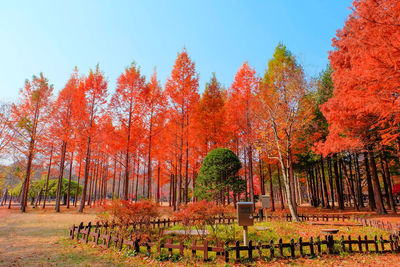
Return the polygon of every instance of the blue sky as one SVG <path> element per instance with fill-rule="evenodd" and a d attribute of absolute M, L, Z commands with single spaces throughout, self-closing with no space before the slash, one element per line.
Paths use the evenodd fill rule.
<path fill-rule="evenodd" d="M 204 85 L 215 71 L 220 82 L 226 86 L 230 85 L 239 66 L 246 60 L 254 67 L 259 74 L 263 73 L 276 45 L 281 41 L 295 54 L 309 76 L 317 75 L 328 64 L 328 52 L 331 48 L 331 39 L 336 35 L 336 30 L 342 27 L 346 18 L 350 12 L 351 0 L 292 0 L 236 1 L 232 0 L 196 1 L 192 0 L 180 1 L 96 1 L 92 0 L 78 1 L 1 1 L 0 9 L 0 102 L 17 100 L 19 89 L 23 86 L 24 80 L 42 72 L 58 90 L 64 86 L 75 66 L 85 74 L 98 63 L 108 79 L 110 92 L 114 91 L 117 76 L 134 60 L 148 79 L 156 66 L 160 81 L 164 84 L 170 73 L 178 52 L 185 47 L 195 64 L 200 77 L 200 91 L 203 91 Z"/>

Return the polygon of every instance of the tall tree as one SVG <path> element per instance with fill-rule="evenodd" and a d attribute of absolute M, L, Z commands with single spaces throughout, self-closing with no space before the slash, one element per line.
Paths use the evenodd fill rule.
<path fill-rule="evenodd" d="M 37 143 L 40 139 L 40 136 L 44 134 L 43 130 L 46 125 L 46 121 L 48 117 L 48 112 L 50 109 L 53 86 L 49 84 L 47 80 L 42 73 L 38 76 L 33 76 L 32 81 L 26 80 L 25 86 L 21 89 L 19 103 L 12 106 L 12 117 L 15 124 L 14 128 L 17 132 L 17 136 L 23 145 L 22 152 L 26 155 L 27 159 L 26 170 L 22 189 L 21 202 L 21 208 L 22 212 L 26 212 L 26 208 L 32 168 L 32 162 L 35 156 Z"/>
<path fill-rule="evenodd" d="M 279 161 L 282 174 L 288 202 L 288 206 L 293 219 L 298 221 L 297 209 L 294 197 L 293 149 L 299 133 L 312 117 L 312 110 L 310 101 L 306 98 L 307 92 L 307 86 L 302 67 L 297 63 L 295 58 L 289 50 L 283 44 L 279 44 L 276 48 L 273 57 L 268 63 L 268 68 L 265 73 L 260 90 L 260 96 L 262 103 L 260 118 L 268 125 L 272 136 L 272 143 L 277 154 L 273 155 Z M 264 141 L 270 142 L 268 139 Z"/>
<path fill-rule="evenodd" d="M 177 165 L 178 172 L 177 181 L 177 193 L 176 206 L 179 206 L 181 202 L 187 202 L 188 192 L 187 188 L 188 184 L 188 173 L 189 151 L 189 123 L 195 107 L 199 98 L 198 89 L 198 81 L 199 79 L 195 69 L 195 64 L 188 55 L 185 48 L 181 53 L 178 53 L 171 75 L 168 79 L 165 86 L 165 90 L 171 104 L 171 119 L 175 125 L 176 131 L 175 130 L 178 150 L 177 153 L 178 160 Z M 181 190 L 183 181 L 185 188 L 182 196 Z M 184 181 L 183 180 L 183 167 L 185 168 Z M 186 160 L 185 165 L 184 167 L 183 164 L 184 156 Z"/>
<path fill-rule="evenodd" d="M 133 63 L 130 67 L 126 68 L 125 72 L 120 75 L 117 82 L 117 88 L 111 100 L 111 108 L 118 119 L 121 126 L 125 132 L 124 136 L 126 137 L 125 154 L 125 175 L 123 185 L 123 199 L 128 200 L 128 191 L 130 167 L 130 160 L 132 141 L 132 135 L 133 125 L 139 118 L 143 112 L 144 104 L 144 94 L 146 90 L 146 86 L 145 77 L 140 73 L 140 69 Z"/>
<path fill-rule="evenodd" d="M 89 178 L 89 173 L 90 169 L 92 142 L 94 137 L 95 137 L 98 120 L 99 120 L 104 110 L 104 104 L 106 103 L 107 91 L 107 82 L 103 74 L 100 69 L 98 64 L 95 71 L 91 70 L 90 71 L 88 76 L 79 88 L 80 96 L 84 95 L 85 103 L 82 105 L 80 105 L 81 109 L 85 109 L 87 111 L 82 113 L 87 115 L 81 117 L 86 127 L 83 133 L 85 135 L 86 143 L 86 148 L 84 176 L 84 182 L 83 187 L 82 198 L 79 209 L 79 212 L 83 212 L 85 205 L 87 190 L 87 185 Z"/>
<path fill-rule="evenodd" d="M 201 143 L 197 145 L 204 145 L 204 154 L 206 155 L 210 150 L 224 146 L 227 142 L 226 137 L 227 131 L 225 105 L 226 97 L 226 93 L 217 79 L 214 72 L 209 82 L 208 82 L 199 102 L 198 108 L 196 112 L 196 121 L 195 119 L 197 133 Z"/>
<path fill-rule="evenodd" d="M 254 203 L 253 167 L 253 154 L 254 146 L 253 141 L 255 129 L 255 122 L 253 109 L 256 101 L 255 95 L 258 90 L 259 84 L 259 79 L 256 75 L 255 69 L 249 66 L 250 65 L 246 61 L 239 69 L 235 76 L 234 81 L 228 91 L 228 104 L 230 123 L 232 123 L 233 130 L 236 134 L 237 138 L 241 139 L 245 153 L 244 157 L 248 159 L 248 163 L 247 167 L 249 175 L 248 177 L 250 201 Z"/>

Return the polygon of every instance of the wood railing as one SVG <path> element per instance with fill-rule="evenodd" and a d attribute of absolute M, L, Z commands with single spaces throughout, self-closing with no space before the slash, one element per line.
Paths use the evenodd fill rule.
<path fill-rule="evenodd" d="M 327 235 L 322 238 L 310 238 L 307 242 L 301 238 L 296 240 L 292 239 L 288 242 L 281 239 L 276 243 L 272 240 L 266 243 L 249 241 L 247 246 L 241 245 L 239 241 L 232 243 L 225 242 L 225 243 L 215 240 L 205 240 L 200 244 L 195 240 L 189 245 L 184 243 L 182 239 L 176 241 L 171 238 L 164 240 L 141 240 L 138 238 L 124 238 L 113 232 L 112 227 L 106 225 L 102 226 L 98 223 L 94 225 L 90 224 L 86 225 L 82 223 L 77 226 L 73 225 L 70 229 L 70 237 L 80 242 L 89 243 L 108 248 L 112 246 L 118 249 L 122 250 L 123 248 L 137 252 L 145 251 L 149 254 L 154 253 L 163 254 L 166 252 L 171 256 L 178 251 L 178 256 L 190 255 L 197 256 L 197 251 L 201 253 L 204 260 L 207 261 L 210 257 L 210 253 L 215 254 L 215 257 L 222 257 L 227 263 L 232 256 L 236 262 L 244 258 L 242 251 L 249 261 L 257 257 L 264 258 L 290 257 L 293 258 L 300 256 L 312 256 L 326 254 L 334 254 L 343 251 L 350 253 L 399 253 L 399 234 L 389 235 L 389 238 L 374 236 L 371 240 L 366 236 L 353 239 L 349 235 L 345 240 L 344 236 L 335 239 L 332 235 Z M 333 217 L 324 217 L 325 220 Z M 361 224 L 369 221 L 364 220 Z"/>

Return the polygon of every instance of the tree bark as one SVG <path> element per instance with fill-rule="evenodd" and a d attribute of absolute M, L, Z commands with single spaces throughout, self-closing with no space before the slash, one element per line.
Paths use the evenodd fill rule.
<path fill-rule="evenodd" d="M 46 204 L 47 197 L 48 191 L 48 187 L 50 174 L 52 161 L 53 151 L 53 146 L 51 147 L 50 156 L 48 170 L 46 179 L 45 196 L 44 195 L 43 209 L 45 208 Z"/>
<path fill-rule="evenodd" d="M 368 152 L 365 151 L 363 154 L 364 156 L 364 162 L 365 166 L 366 174 L 368 189 L 368 198 L 370 210 L 373 211 L 376 209 L 376 206 L 372 182 L 371 174 L 369 165 Z"/>
<path fill-rule="evenodd" d="M 56 212 L 60 212 L 61 193 L 62 186 L 62 182 L 64 171 L 65 159 L 67 143 L 68 142 L 62 141 L 61 153 L 60 170 L 57 187 L 56 198 L 56 204 L 55 208 Z"/>
<path fill-rule="evenodd" d="M 341 210 L 345 210 L 344 209 L 343 192 L 341 188 L 340 182 L 340 178 L 339 174 L 338 165 L 337 155 L 335 153 L 333 156 L 334 165 L 333 163 L 334 167 L 334 168 L 336 187 L 337 192 L 339 209 Z"/>
<path fill-rule="evenodd" d="M 270 193 L 271 207 L 271 211 L 275 211 L 274 194 L 273 190 L 272 177 L 271 165 L 269 163 L 268 166 L 269 178 Z"/>
<path fill-rule="evenodd" d="M 328 192 L 325 178 L 325 174 L 324 161 L 323 157 L 321 154 L 320 163 L 321 167 L 321 171 L 322 177 L 321 177 L 323 185 L 323 187 L 325 194 L 326 207 L 329 208 L 331 208 L 329 203 Z"/>
<path fill-rule="evenodd" d="M 280 169 L 278 163 L 277 164 L 277 170 L 279 190 L 280 198 L 281 205 L 281 209 L 284 210 L 284 202 L 282 188 L 281 184 Z"/>
<path fill-rule="evenodd" d="M 371 147 L 369 147 L 368 152 L 370 167 L 372 175 L 372 186 L 373 188 L 377 214 L 385 214 L 387 213 L 383 204 L 382 198 L 382 194 L 380 188 L 377 172 L 375 160 L 374 153 Z"/>

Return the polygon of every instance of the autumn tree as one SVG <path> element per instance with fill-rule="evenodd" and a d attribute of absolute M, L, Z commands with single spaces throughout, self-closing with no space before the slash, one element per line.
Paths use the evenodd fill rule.
<path fill-rule="evenodd" d="M 74 132 L 74 126 L 73 122 L 76 118 L 73 113 L 73 109 L 75 92 L 78 91 L 81 81 L 76 67 L 75 70 L 66 84 L 64 88 L 60 91 L 57 99 L 54 103 L 52 115 L 52 123 L 51 132 L 52 136 L 58 140 L 60 144 L 60 152 L 59 173 L 56 200 L 56 207 L 55 205 L 56 212 L 60 212 L 61 190 L 62 178 L 63 178 L 67 153 L 69 146 L 71 147 L 70 151 L 73 151 L 73 145 L 72 140 Z M 70 163 L 72 164 L 74 158 L 70 157 Z M 68 190 L 68 198 L 70 195 L 70 190 Z M 69 207 L 69 199 L 67 199 L 68 205 Z M 69 179 L 69 186 L 71 182 Z"/>
<path fill-rule="evenodd" d="M 298 221 L 297 209 L 294 197 L 293 149 L 298 134 L 308 122 L 311 117 L 311 109 L 310 104 L 306 97 L 307 87 L 302 67 L 297 63 L 295 58 L 292 54 L 283 44 L 279 44 L 276 48 L 273 57 L 268 63 L 268 68 L 265 73 L 260 90 L 260 98 L 262 103 L 261 114 L 264 123 L 268 124 L 271 132 L 272 140 L 264 140 L 272 143 L 277 153 L 271 157 L 276 157 L 280 164 L 290 212 L 294 220 Z"/>
<path fill-rule="evenodd" d="M 44 134 L 43 130 L 46 125 L 46 121 L 48 117 L 48 112 L 50 109 L 53 86 L 49 84 L 47 80 L 42 73 L 38 76 L 33 76 L 32 81 L 26 80 L 25 85 L 20 92 L 20 98 L 18 104 L 13 104 L 11 114 L 14 125 L 14 129 L 16 132 L 16 140 L 21 143 L 21 150 L 27 157 L 26 171 L 22 188 L 21 201 L 21 208 L 22 212 L 26 211 L 27 202 L 32 166 L 32 162 L 36 154 L 36 147 L 41 135 Z"/>
<path fill-rule="evenodd" d="M 226 113 L 225 108 L 226 96 L 226 92 L 217 79 L 215 73 L 213 73 L 210 81 L 206 83 L 205 90 L 202 95 L 196 112 L 195 126 L 201 143 L 197 145 L 204 146 L 204 154 L 206 155 L 209 151 L 218 147 L 222 147 L 227 141 L 227 136 Z"/>
<path fill-rule="evenodd" d="M 125 174 L 123 186 L 123 199 L 128 200 L 128 195 L 129 177 L 132 140 L 131 141 L 132 135 L 133 123 L 143 114 L 144 102 L 144 95 L 146 88 L 145 77 L 140 73 L 140 69 L 133 63 L 130 67 L 125 70 L 125 72 L 120 75 L 117 82 L 117 89 L 111 100 L 111 109 L 118 119 L 122 127 L 125 132 L 124 136 L 126 137 L 125 154 Z"/>
<path fill-rule="evenodd" d="M 400 54 L 397 48 L 399 43 L 398 37 L 400 7 L 397 1 L 391 0 L 383 1 L 365 0 L 363 1 L 354 1 L 352 14 L 348 18 L 343 29 L 339 30 L 336 37 L 333 41 L 334 50 L 330 55 L 331 64 L 333 69 L 334 97 L 324 104 L 322 111 L 329 124 L 329 134 L 325 143 L 324 148 L 331 151 L 339 151 L 353 149 L 364 150 L 367 174 L 372 176 L 372 185 L 377 213 L 381 214 L 386 212 L 383 204 L 375 157 L 377 152 L 382 153 L 383 146 L 394 143 L 398 149 L 399 145 L 398 113 L 398 82 L 400 77 L 397 70 L 400 59 Z"/>
<path fill-rule="evenodd" d="M 147 130 L 147 141 L 148 145 L 147 158 L 147 198 L 151 198 L 152 178 L 153 161 L 152 159 L 154 147 L 154 141 L 162 142 L 163 140 L 159 139 L 160 133 L 162 131 L 166 117 L 165 114 L 167 103 L 165 95 L 162 90 L 160 83 L 157 79 L 157 74 L 155 70 L 149 82 L 147 85 L 145 95 L 144 93 L 145 110 L 143 115 L 144 119 L 144 126 Z M 159 176 L 157 181 L 159 182 Z"/>
<path fill-rule="evenodd" d="M 176 206 L 179 206 L 181 202 L 187 202 L 188 198 L 189 152 L 189 123 L 195 107 L 199 98 L 198 92 L 198 75 L 196 72 L 194 63 L 188 56 L 186 49 L 185 49 L 180 53 L 178 53 L 171 75 L 167 80 L 165 87 L 165 90 L 171 104 L 171 119 L 176 129 L 175 134 L 178 151 L 177 154 L 177 193 Z M 181 192 L 182 188 L 182 183 L 184 183 L 183 195 Z M 185 166 L 182 164 L 185 156 Z M 183 174 L 183 167 L 185 168 L 184 175 Z"/>
<path fill-rule="evenodd" d="M 248 181 L 250 201 L 254 203 L 253 167 L 253 156 L 255 131 L 256 127 L 256 122 L 253 111 L 257 101 L 254 94 L 258 91 L 259 83 L 259 79 L 256 75 L 256 71 L 246 61 L 239 69 L 235 76 L 234 80 L 231 86 L 228 90 L 228 98 L 227 109 L 229 110 L 228 115 L 228 120 L 231 125 L 231 129 L 234 134 L 237 141 L 242 143 L 244 156 L 247 160 L 248 164 L 245 164 L 245 171 L 248 170 Z"/>
<path fill-rule="evenodd" d="M 85 125 L 83 134 L 86 140 L 86 148 L 83 190 L 82 197 L 79 209 L 79 212 L 83 212 L 85 205 L 87 190 L 87 183 L 88 185 L 91 158 L 92 140 L 95 137 L 97 124 L 103 112 L 106 101 L 107 93 L 107 82 L 103 74 L 100 70 L 99 65 L 97 65 L 95 71 L 90 70 L 89 74 L 79 88 L 79 92 L 80 97 L 84 96 L 85 102 L 80 105 L 80 108 L 84 110 L 81 117 L 82 121 L 81 123 Z"/>

